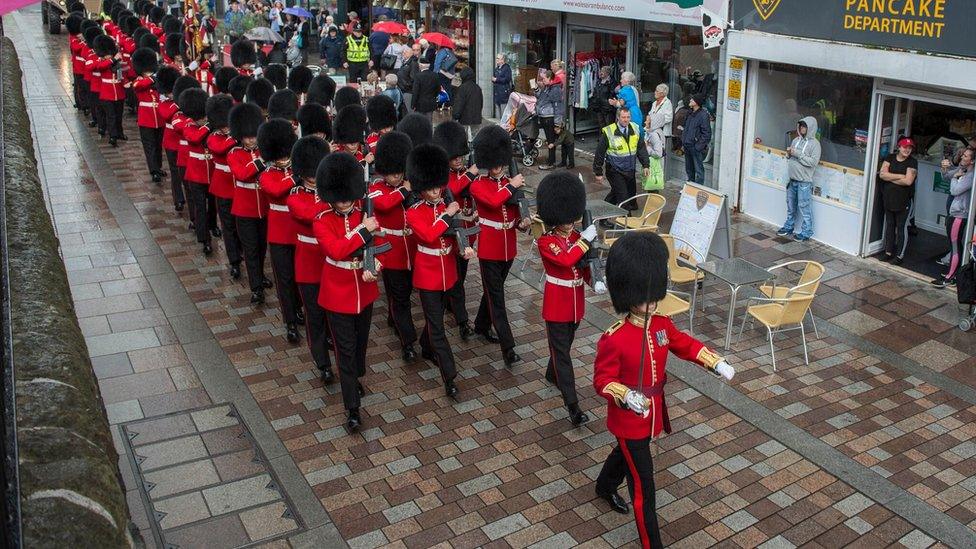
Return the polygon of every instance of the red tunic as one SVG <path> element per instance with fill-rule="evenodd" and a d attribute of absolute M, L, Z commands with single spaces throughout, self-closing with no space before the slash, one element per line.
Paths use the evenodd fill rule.
<path fill-rule="evenodd" d="M 517 256 L 516 233 L 521 218 L 517 207 L 505 205 L 516 189 L 510 185 L 507 176 L 496 179 L 488 176 L 479 176 L 471 185 L 471 193 L 475 203 L 481 229 L 479 238 L 478 257 L 482 259 L 500 261 L 511 261 Z"/>
<path fill-rule="evenodd" d="M 183 134 L 183 130 L 186 124 L 193 122 L 181 112 L 173 117 L 172 121 L 173 129 L 177 136 L 177 142 L 176 149 L 177 153 L 176 162 L 178 166 L 186 168 L 189 149 L 189 145 Z"/>
<path fill-rule="evenodd" d="M 112 58 L 101 58 L 94 62 L 94 69 L 100 73 L 99 99 L 103 101 L 117 101 L 125 99 L 124 80 L 118 78 L 117 71 L 113 68 L 114 62 Z"/>
<path fill-rule="evenodd" d="M 141 76 L 136 78 L 132 86 L 138 102 L 137 111 L 137 123 L 140 127 L 153 128 L 162 128 L 165 122 L 160 110 L 160 97 L 158 92 L 154 86 L 155 83 L 154 78 L 150 77 Z"/>
<path fill-rule="evenodd" d="M 217 130 L 207 137 L 207 149 L 211 152 L 213 163 L 213 169 L 210 182 L 209 192 L 217 198 L 233 199 L 235 190 L 234 179 L 230 171 L 227 159 L 228 152 L 238 143 L 225 132 Z"/>
<path fill-rule="evenodd" d="M 618 382 L 631 389 L 637 389 L 642 342 L 643 320 L 632 315 L 618 322 L 605 332 L 598 342 L 594 371 L 593 384 L 597 393 L 610 401 L 607 419 L 608 430 L 616 437 L 627 439 L 640 439 L 659 435 L 663 431 L 670 434 L 670 423 L 663 395 L 663 387 L 667 380 L 666 365 L 669 350 L 681 359 L 694 362 L 704 366 L 716 357 L 700 341 L 676 328 L 670 318 L 653 314 L 648 329 L 649 352 L 645 352 L 643 388 L 644 393 L 651 400 L 650 413 L 646 419 L 629 410 L 619 406 L 612 395 L 604 392 L 604 387 L 613 382 Z M 708 364 L 707 368 L 713 368 L 715 364 Z"/>
<path fill-rule="evenodd" d="M 364 282 L 362 276 L 361 250 L 370 235 L 362 225 L 363 213 L 357 208 L 353 208 L 344 214 L 331 209 L 321 214 L 313 223 L 313 233 L 326 258 L 322 271 L 318 303 L 325 309 L 336 313 L 357 314 L 376 300 L 379 294 L 377 282 Z"/>
<path fill-rule="evenodd" d="M 126 80 L 130 81 L 137 76 L 131 64 L 131 56 L 136 48 L 136 43 L 129 36 L 122 34 L 119 39 L 119 49 L 122 54 L 121 61 L 123 65 L 123 74 Z"/>
<path fill-rule="evenodd" d="M 463 169 L 457 170 L 452 169 L 449 176 L 448 187 L 451 191 L 455 199 L 461 206 L 461 211 L 458 215 L 463 227 L 467 228 L 471 228 L 477 225 L 477 217 L 474 202 L 470 193 L 470 185 L 478 176 Z M 469 240 L 473 247 L 477 239 L 477 235 L 470 235 Z"/>
<path fill-rule="evenodd" d="M 383 268 L 399 270 L 410 270 L 416 249 L 416 243 L 406 222 L 406 211 L 403 205 L 403 201 L 409 193 L 402 185 L 395 188 L 380 180 L 372 184 L 369 188 L 369 196 L 372 198 L 375 216 L 383 230 L 381 235 L 374 236 L 377 246 L 383 242 L 389 242 L 393 248 L 383 254 Z"/>
<path fill-rule="evenodd" d="M 238 73 L 243 76 L 249 76 L 253 77 L 253 73 L 254 73 L 253 69 L 249 68 L 248 68 L 241 67 L 237 68 Z"/>
<path fill-rule="evenodd" d="M 159 112 L 164 123 L 164 127 L 162 145 L 165 150 L 175 151 L 178 150 L 178 145 L 180 138 L 179 132 L 175 130 L 173 122 L 180 114 L 179 108 L 173 99 L 165 99 L 161 98 L 159 106 Z"/>
<path fill-rule="evenodd" d="M 288 208 L 287 199 L 291 190 L 295 184 L 290 166 L 283 168 L 271 164 L 259 177 L 259 184 L 265 198 L 269 204 L 267 242 L 275 244 L 296 245 L 297 228 Z"/>
<path fill-rule="evenodd" d="M 295 186 L 287 198 L 287 205 L 297 228 L 295 260 L 295 282 L 301 284 L 320 284 L 321 280 L 324 261 L 324 254 L 318 242 L 313 233 L 313 223 L 316 217 L 330 209 L 329 204 L 321 201 L 318 197 L 315 190 L 304 186 Z"/>
<path fill-rule="evenodd" d="M 102 84 L 101 79 L 102 75 L 101 71 L 96 68 L 96 63 L 100 60 L 89 47 L 86 57 L 85 66 L 88 79 L 90 85 L 90 89 L 93 94 L 98 95 Z"/>
<path fill-rule="evenodd" d="M 371 132 L 366 138 L 366 145 L 369 151 L 375 155 L 376 150 L 376 146 L 381 136 L 381 134 L 377 132 Z"/>
<path fill-rule="evenodd" d="M 206 91 L 210 96 L 215 92 L 214 83 L 215 85 L 214 74 L 209 61 L 205 61 L 200 64 L 196 70 L 192 71 L 191 76 L 200 82 L 202 89 Z"/>
<path fill-rule="evenodd" d="M 182 135 L 187 143 L 186 170 L 184 178 L 190 182 L 206 185 L 210 185 L 210 178 L 213 167 L 212 156 L 206 148 L 206 140 L 210 133 L 210 129 L 205 123 L 201 124 L 189 119 L 183 126 Z"/>
<path fill-rule="evenodd" d="M 72 73 L 76 75 L 80 75 L 84 74 L 84 65 L 85 59 L 83 55 L 84 51 L 83 48 L 84 44 L 81 38 L 77 35 L 71 35 L 69 38 L 69 47 L 72 57 Z"/>
<path fill-rule="evenodd" d="M 586 241 L 581 239 L 579 232 L 574 230 L 568 238 L 551 231 L 540 237 L 537 243 L 545 274 L 545 280 L 542 316 L 545 321 L 554 322 L 580 322 L 583 317 L 585 308 L 585 298 L 584 286 L 587 276 L 586 269 L 580 269 L 576 266 L 588 249 Z"/>
<path fill-rule="evenodd" d="M 257 181 L 260 171 L 254 162 L 260 160 L 260 155 L 256 147 L 249 150 L 237 145 L 229 152 L 227 158 L 228 164 L 235 181 L 235 189 L 231 213 L 236 216 L 250 218 L 265 218 L 268 213 L 268 204 L 261 192 Z"/>
<path fill-rule="evenodd" d="M 417 242 L 417 252 L 414 258 L 413 284 L 417 289 L 435 291 L 446 291 L 454 286 L 457 280 L 457 262 L 455 256 L 458 252 L 453 240 L 442 234 L 450 227 L 443 214 L 447 206 L 442 201 L 432 204 L 423 200 L 413 205 L 406 213 L 407 222 L 413 231 Z"/>

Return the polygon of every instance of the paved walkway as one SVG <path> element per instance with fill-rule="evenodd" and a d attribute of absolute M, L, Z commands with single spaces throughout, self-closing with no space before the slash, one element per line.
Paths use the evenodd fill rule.
<path fill-rule="evenodd" d="M 557 391 L 542 378 L 546 349 L 536 262 L 508 283 L 512 323 L 524 363 L 506 370 L 495 346 L 451 338 L 459 358 L 461 398 L 456 404 L 443 397 L 436 370 L 425 364 L 403 365 L 381 301 L 375 313 L 363 432 L 347 437 L 337 386 L 321 387 L 303 346 L 286 343 L 275 302 L 253 309 L 244 285 L 229 278 L 220 251 L 208 260 L 200 255 L 184 219 L 174 214 L 164 189 L 148 181 L 133 119 L 125 121 L 132 140 L 113 150 L 82 122 L 70 105 L 66 38 L 43 35 L 36 7 L 5 18 L 5 29 L 20 51 L 45 187 L 82 325 L 113 429 L 133 516 L 150 545 L 228 547 L 260 542 L 276 546 L 384 546 L 598 547 L 636 545 L 633 517 L 618 515 L 593 498 L 593 481 L 612 441 L 603 423 L 605 405 L 590 386 L 595 341 L 613 319 L 606 298 L 594 295 L 576 344 L 581 405 L 597 418 L 581 429 L 570 428 Z M 669 402 L 675 432 L 655 445 L 657 500 L 665 541 L 676 546 L 836 547 L 840 546 L 973 547 L 976 543 L 976 356 L 976 337 L 954 329 L 958 311 L 951 293 L 933 290 L 878 263 L 771 236 L 770 228 L 736 217 L 733 237 L 736 254 L 766 266 L 787 259 L 817 259 L 829 271 L 814 309 L 822 339 L 810 341 L 810 366 L 804 365 L 798 336 L 777 338 L 778 372 L 772 373 L 764 333 L 750 329 L 729 355 L 738 373 L 730 386 L 678 359 L 670 362 Z M 696 334 L 720 346 L 729 292 L 710 282 L 705 286 L 706 314 L 696 316 Z M 472 304 L 481 290 L 475 269 L 468 290 Z"/>

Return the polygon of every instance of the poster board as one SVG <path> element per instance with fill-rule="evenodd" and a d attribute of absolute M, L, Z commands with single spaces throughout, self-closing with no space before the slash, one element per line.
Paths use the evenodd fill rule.
<path fill-rule="evenodd" d="M 707 260 L 707 256 L 714 256 L 720 259 L 728 259 L 732 257 L 730 226 L 730 216 L 726 197 L 713 189 L 692 183 L 687 181 L 682 190 L 669 234 L 688 242 L 694 250 L 682 242 L 674 242 L 679 258 L 693 262 L 701 262 Z"/>
<path fill-rule="evenodd" d="M 828 202 L 856 211 L 861 211 L 865 180 L 863 171 L 828 162 L 822 162 L 815 168 L 813 196 L 821 198 Z M 753 144 L 752 155 L 748 177 L 761 183 L 785 188 L 789 181 L 788 168 L 788 161 L 784 150 L 757 144 Z"/>

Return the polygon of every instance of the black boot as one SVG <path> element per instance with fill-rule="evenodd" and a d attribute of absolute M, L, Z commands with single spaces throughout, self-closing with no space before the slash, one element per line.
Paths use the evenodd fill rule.
<path fill-rule="evenodd" d="M 407 345 L 402 348 L 402 357 L 404 361 L 409 363 L 416 361 L 417 354 L 412 343 Z"/>
<path fill-rule="evenodd" d="M 262 281 L 262 287 L 266 289 L 269 289 L 273 287 L 273 284 L 271 280 L 265 277 Z"/>
<path fill-rule="evenodd" d="M 463 341 L 468 341 L 473 334 L 474 336 L 474 332 L 469 323 L 469 322 L 465 321 L 460 324 L 459 328 L 460 336 Z"/>
<path fill-rule="evenodd" d="M 203 252 L 206 256 L 210 256 L 213 252 L 213 249 L 211 244 L 206 242 L 203 246 Z"/>
<path fill-rule="evenodd" d="M 288 323 L 286 326 L 286 338 L 288 342 L 293 343 L 297 343 L 299 340 L 299 335 L 297 325 L 293 323 Z"/>
<path fill-rule="evenodd" d="M 486 340 L 491 343 L 498 343 L 499 339 L 492 328 L 489 327 L 487 330 L 481 331 L 476 330 L 473 332 L 481 336 Z"/>
<path fill-rule="evenodd" d="M 335 376 L 330 366 L 325 366 L 319 369 L 320 373 L 320 378 L 324 384 L 330 384 L 334 382 Z"/>
<path fill-rule="evenodd" d="M 357 382 L 357 391 L 359 396 L 361 397 L 365 396 L 366 392 L 365 388 L 361 382 Z"/>
<path fill-rule="evenodd" d="M 299 309 L 296 313 L 296 321 L 298 325 L 304 326 L 306 320 L 303 312 Z"/>
<path fill-rule="evenodd" d="M 353 432 L 357 431 L 361 424 L 361 419 L 358 407 L 350 410 L 348 410 L 347 422 L 346 425 L 349 431 Z"/>
<path fill-rule="evenodd" d="M 455 399 L 459 391 L 454 381 L 447 381 L 445 384 L 445 392 L 446 396 L 451 397 L 449 398 Z"/>
<path fill-rule="evenodd" d="M 239 264 L 232 264 L 230 268 L 230 274 L 233 279 L 237 280 L 241 278 L 241 270 Z"/>
<path fill-rule="evenodd" d="M 265 299 L 263 290 L 258 290 L 251 293 L 250 303 L 255 304 L 260 304 L 264 303 Z"/>
<path fill-rule="evenodd" d="M 220 228 L 218 227 L 214 227 L 214 228 L 210 230 L 211 234 L 214 238 L 218 238 L 222 237 L 222 232 Z"/>
<path fill-rule="evenodd" d="M 513 348 L 503 352 L 503 360 L 506 367 L 511 368 L 513 364 L 521 361 L 521 358 L 514 350 Z"/>
<path fill-rule="evenodd" d="M 577 403 L 573 403 L 568 406 L 569 418 L 572 424 L 577 427 L 589 421 L 588 415 L 581 411 Z"/>

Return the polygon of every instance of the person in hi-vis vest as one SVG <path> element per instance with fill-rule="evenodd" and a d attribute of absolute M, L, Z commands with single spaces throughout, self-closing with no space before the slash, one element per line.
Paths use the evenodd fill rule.
<path fill-rule="evenodd" d="M 369 47 L 368 38 L 364 35 L 361 23 L 358 21 L 353 24 L 351 35 L 347 35 L 344 47 L 344 56 L 346 61 L 343 66 L 348 70 L 348 83 L 355 83 L 364 80 L 372 64 Z"/>

